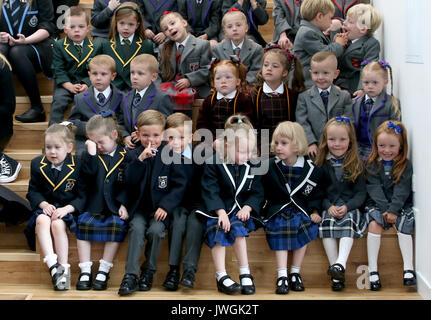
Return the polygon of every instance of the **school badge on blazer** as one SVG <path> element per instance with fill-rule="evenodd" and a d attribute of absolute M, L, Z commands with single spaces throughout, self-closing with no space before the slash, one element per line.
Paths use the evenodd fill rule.
<path fill-rule="evenodd" d="M 351 59 L 352 65 L 352 66 L 356 68 L 360 68 L 361 66 L 362 60 L 360 59 L 353 58 Z"/>
<path fill-rule="evenodd" d="M 158 187 L 161 189 L 163 189 L 167 187 L 167 176 L 159 176 L 158 179 Z"/>
<path fill-rule="evenodd" d="M 70 191 L 74 188 L 76 180 L 77 179 L 67 179 L 67 181 L 65 187 L 65 192 Z"/>
<path fill-rule="evenodd" d="M 309 195 L 312 191 L 314 188 L 311 184 L 308 184 L 305 188 L 303 192 L 304 195 Z"/>
<path fill-rule="evenodd" d="M 119 168 L 118 172 L 117 179 L 119 182 L 123 182 L 124 173 L 124 169 L 123 168 Z"/>
<path fill-rule="evenodd" d="M 198 70 L 199 68 L 199 63 L 190 63 L 189 68 L 190 71 L 193 72 Z"/>

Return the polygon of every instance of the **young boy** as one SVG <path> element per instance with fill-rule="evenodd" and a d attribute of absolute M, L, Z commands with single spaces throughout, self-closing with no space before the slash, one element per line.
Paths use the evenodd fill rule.
<path fill-rule="evenodd" d="M 303 127 L 307 137 L 308 145 L 308 155 L 313 158 L 317 155 L 317 148 L 325 125 L 328 120 L 336 116 L 343 115 L 351 117 L 351 109 L 352 101 L 348 92 L 343 90 L 340 90 L 332 84 L 339 74 L 337 67 L 337 59 L 333 53 L 329 52 L 319 52 L 312 56 L 310 74 L 314 85 L 309 89 L 298 96 L 296 111 L 296 121 Z"/>
<path fill-rule="evenodd" d="M 378 40 L 373 37 L 373 33 L 377 30 L 381 23 L 381 18 L 378 12 L 369 4 L 358 4 L 349 9 L 346 19 L 343 24 L 343 29 L 347 33 L 348 39 L 352 42 L 346 49 L 339 60 L 340 64 L 340 75 L 335 83 L 337 85 L 353 94 L 363 87 L 360 80 L 361 70 L 361 63 L 366 60 L 378 61 L 380 53 L 380 44 Z"/>
<path fill-rule="evenodd" d="M 256 76 L 261 67 L 262 60 L 264 52 L 262 46 L 253 41 L 246 38 L 248 28 L 247 19 L 244 13 L 240 11 L 229 11 L 222 17 L 222 27 L 224 31 L 226 39 L 213 47 L 213 56 L 220 60 L 229 60 L 231 55 L 238 55 L 240 58 L 242 63 L 246 66 L 248 70 L 246 78 L 247 84 L 252 85 L 256 80 Z"/>
<path fill-rule="evenodd" d="M 158 77 L 159 64 L 155 57 L 149 54 L 141 54 L 133 59 L 130 66 L 131 70 L 130 77 L 133 89 L 125 95 L 124 104 L 121 110 L 122 114 L 119 120 L 119 124 L 122 130 L 124 144 L 130 149 L 134 149 L 139 142 L 135 126 L 138 118 L 141 113 L 146 110 L 155 110 L 160 111 L 163 115 L 167 117 L 173 112 L 174 106 L 170 96 L 158 90 L 154 82 Z"/>
<path fill-rule="evenodd" d="M 65 12 L 65 21 L 64 30 L 66 37 L 55 42 L 53 48 L 53 56 L 52 67 L 55 81 L 53 99 L 50 112 L 50 118 L 49 125 L 63 121 L 64 114 L 68 106 L 73 100 L 75 95 L 87 90 L 90 83 L 87 67 L 88 61 L 99 53 L 99 47 L 95 47 L 92 42 L 87 36 L 90 29 L 89 18 L 85 10 L 78 6 L 72 6 Z"/>
<path fill-rule="evenodd" d="M 181 154 L 181 161 L 183 168 L 187 175 L 187 190 L 181 204 L 173 211 L 172 218 L 169 228 L 169 261 L 170 269 L 163 284 L 166 289 L 174 291 L 178 289 L 178 284 L 193 288 L 203 240 L 205 225 L 202 221 L 197 218 L 195 210 L 201 207 L 201 201 L 200 197 L 196 195 L 196 190 L 200 190 L 200 182 L 203 166 L 198 165 L 193 161 L 192 146 L 192 121 L 188 116 L 183 113 L 178 112 L 168 116 L 167 121 L 165 134 L 168 145 L 175 153 Z M 185 238 L 185 254 L 182 261 L 183 265 L 183 274 L 180 281 L 180 275 L 179 268 L 184 238 Z"/>
<path fill-rule="evenodd" d="M 127 258 L 125 274 L 118 292 L 119 295 L 127 295 L 133 293 L 139 288 L 140 291 L 147 291 L 151 289 L 162 238 L 165 236 L 165 230 L 169 225 L 169 218 L 182 201 L 187 184 L 187 177 L 183 167 L 179 162 L 180 155 L 176 155 L 177 161 L 173 152 L 164 150 L 166 143 L 162 142 L 163 132 L 166 120 L 163 114 L 155 110 L 147 110 L 139 116 L 137 124 L 137 135 L 141 143 L 141 146 L 129 152 L 127 156 L 124 177 L 128 199 L 134 199 L 129 205 L 130 223 Z M 141 274 L 138 282 L 139 261 L 144 245 L 145 238 L 147 238 L 145 252 L 146 260 L 141 267 Z M 173 157 L 174 162 L 166 164 L 165 157 Z"/>
<path fill-rule="evenodd" d="M 86 124 L 89 119 L 96 114 L 100 114 L 110 109 L 119 116 L 123 107 L 123 93 L 110 83 L 116 76 L 115 62 L 113 58 L 105 54 L 101 54 L 93 58 L 89 63 L 89 69 L 88 73 L 91 84 L 87 90 L 74 96 L 74 103 L 68 120 L 74 124 L 77 128 L 75 145 L 78 156 L 86 149 L 85 144 L 86 138 Z"/>
<path fill-rule="evenodd" d="M 311 57 L 317 52 L 328 51 L 334 53 L 337 58 L 341 56 L 344 51 L 344 47 L 347 43 L 348 39 L 346 33 L 340 33 L 335 36 L 333 44 L 323 32 L 327 30 L 331 27 L 332 20 L 331 19 L 334 13 L 334 6 L 331 0 L 304 0 L 301 6 L 301 11 L 302 20 L 294 42 L 294 50 L 295 54 L 300 60 L 302 64 L 304 75 L 306 80 L 305 84 L 307 88 L 310 88 L 313 84 L 309 73 Z"/>

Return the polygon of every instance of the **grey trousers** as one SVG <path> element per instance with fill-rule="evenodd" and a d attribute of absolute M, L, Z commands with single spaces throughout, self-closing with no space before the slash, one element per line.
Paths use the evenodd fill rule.
<path fill-rule="evenodd" d="M 66 89 L 62 87 L 55 87 L 53 95 L 53 100 L 50 111 L 50 115 L 49 126 L 55 123 L 60 123 L 63 121 L 65 113 L 70 103 L 74 102 L 74 94 L 71 93 Z"/>

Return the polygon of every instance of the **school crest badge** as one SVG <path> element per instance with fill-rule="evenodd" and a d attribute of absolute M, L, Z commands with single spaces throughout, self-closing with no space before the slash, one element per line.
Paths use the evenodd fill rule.
<path fill-rule="evenodd" d="M 312 185 L 308 184 L 305 188 L 305 190 L 303 192 L 304 195 L 309 195 L 312 191 L 314 188 Z"/>
<path fill-rule="evenodd" d="M 123 168 L 119 168 L 117 178 L 118 181 L 121 182 L 123 181 L 124 174 L 124 170 Z"/>
<path fill-rule="evenodd" d="M 159 176 L 158 179 L 158 187 L 161 189 L 163 189 L 167 187 L 167 176 Z"/>
<path fill-rule="evenodd" d="M 189 70 L 192 72 L 197 71 L 199 68 L 199 63 L 197 62 L 193 63 L 190 63 L 189 66 Z"/>
<path fill-rule="evenodd" d="M 38 22 L 38 19 L 36 15 L 34 15 L 29 21 L 29 26 L 33 28 L 37 26 Z"/>
<path fill-rule="evenodd" d="M 65 192 L 70 191 L 73 189 L 76 181 L 75 179 L 67 179 L 67 181 L 65 187 Z"/>
<path fill-rule="evenodd" d="M 352 66 L 356 68 L 360 68 L 361 66 L 362 61 L 361 59 L 357 59 L 353 58 L 351 59 L 352 65 Z"/>

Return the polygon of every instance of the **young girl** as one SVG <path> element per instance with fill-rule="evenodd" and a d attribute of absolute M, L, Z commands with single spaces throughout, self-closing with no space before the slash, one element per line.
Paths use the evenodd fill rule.
<path fill-rule="evenodd" d="M 161 77 L 163 82 L 169 82 L 174 81 L 176 90 L 180 90 L 191 87 L 195 88 L 200 98 L 206 98 L 210 92 L 210 88 L 208 84 L 209 72 L 207 67 L 210 62 L 210 58 L 211 54 L 209 41 L 197 38 L 187 32 L 187 22 L 178 12 L 167 12 L 160 18 L 160 27 L 168 39 L 162 46 L 160 60 Z"/>
<path fill-rule="evenodd" d="M 318 190 L 322 175 L 322 171 L 314 165 L 312 161 L 307 157 L 307 140 L 303 128 L 297 123 L 285 121 L 277 126 L 272 137 L 271 148 L 276 156 L 269 160 L 269 170 L 263 177 L 266 204 L 264 210 L 264 217 L 266 236 L 270 249 L 275 251 L 277 266 L 277 273 L 276 294 L 287 294 L 290 288 L 295 291 L 303 291 L 304 289 L 300 272 L 301 265 L 306 252 L 307 244 L 318 236 L 318 224 L 321 220 L 318 212 L 321 200 Z M 293 251 L 293 257 L 291 269 L 289 276 L 287 267 L 289 250 Z"/>
<path fill-rule="evenodd" d="M 36 224 L 36 232 L 44 259 L 43 260 L 49 268 L 55 290 L 68 290 L 70 286 L 70 266 L 68 262 L 68 239 L 66 230 L 68 226 L 73 233 L 76 228 L 74 214 L 81 212 L 85 204 L 85 199 L 82 189 L 79 184 L 80 178 L 81 161 L 71 154 L 74 146 L 74 135 L 72 128 L 59 124 L 54 124 L 45 131 L 45 141 L 44 154 L 35 158 L 31 161 L 31 176 L 27 196 L 34 214 L 29 222 L 29 226 Z M 53 242 L 55 242 L 55 254 Z"/>
<path fill-rule="evenodd" d="M 362 237 L 367 227 L 359 209 L 365 201 L 366 195 L 365 177 L 362 163 L 358 156 L 357 145 L 354 128 L 349 118 L 342 116 L 338 116 L 329 120 L 324 128 L 315 164 L 323 169 L 326 184 L 325 193 L 322 204 L 322 221 L 319 226 L 319 237 L 323 239 L 323 243 L 330 265 L 328 273 L 332 278 L 332 290 L 338 291 L 344 288 L 346 263 L 352 247 L 354 239 Z M 336 238 L 340 239 L 338 249 Z"/>
<path fill-rule="evenodd" d="M 210 247 L 216 271 L 217 287 L 219 291 L 229 294 L 233 294 L 240 291 L 244 294 L 255 294 L 255 288 L 248 262 L 246 239 L 251 231 L 256 230 L 256 224 L 260 220 L 259 213 L 263 200 L 263 191 L 261 183 L 261 176 L 253 174 L 253 166 L 248 162 L 255 148 L 256 140 L 253 129 L 245 116 L 235 115 L 228 118 L 226 122 L 226 130 L 222 141 L 219 145 L 218 152 L 214 155 L 212 164 L 205 164 L 202 180 L 202 196 L 206 209 L 196 211 L 208 218 L 206 223 L 205 242 Z M 231 279 L 226 271 L 225 262 L 226 246 L 232 246 L 239 262 L 240 284 Z"/>
<path fill-rule="evenodd" d="M 407 133 L 403 124 L 398 121 L 384 121 L 377 129 L 375 134 L 372 151 L 366 163 L 367 190 L 369 197 L 365 208 L 368 225 L 367 247 L 370 282 L 370 289 L 375 291 L 381 288 L 377 262 L 380 247 L 381 233 L 393 227 L 397 230 L 398 240 L 404 264 L 404 285 L 409 286 L 416 284 L 416 276 L 413 264 L 413 242 L 411 234 L 414 227 L 414 215 L 412 197 L 412 178 L 413 170 L 411 162 L 407 159 L 408 149 Z"/>
<path fill-rule="evenodd" d="M 144 33 L 142 17 L 141 13 L 137 4 L 133 2 L 125 2 L 116 9 L 111 21 L 111 27 L 109 35 L 110 41 L 103 42 L 102 53 L 108 54 L 115 60 L 117 76 L 112 82 L 120 91 L 127 92 L 132 89 L 130 77 L 130 63 L 136 55 L 145 53 L 154 55 L 152 43 L 144 38 Z"/>
<path fill-rule="evenodd" d="M 246 92 L 246 77 L 247 69 L 239 60 L 237 56 L 232 56 L 230 60 L 224 60 L 217 62 L 213 65 L 210 80 L 212 90 L 212 94 L 205 99 L 200 109 L 196 127 L 198 129 L 205 128 L 211 131 L 215 139 L 216 136 L 216 129 L 223 129 L 226 120 L 229 116 L 240 113 L 252 119 L 253 113 L 253 106 L 251 101 Z"/>
<path fill-rule="evenodd" d="M 85 212 L 78 217 L 77 242 L 81 273 L 76 286 L 77 290 L 90 290 L 92 286 L 94 290 L 106 290 L 109 277 L 109 272 L 113 265 L 113 260 L 120 244 L 124 239 L 127 233 L 126 221 L 128 217 L 128 212 L 122 204 L 126 199 L 119 200 L 119 195 L 122 191 L 123 163 L 126 151 L 121 144 L 122 139 L 121 133 L 113 115 L 107 114 L 103 116 L 99 114 L 91 117 L 86 126 L 87 135 L 90 139 L 86 141 L 87 152 L 84 153 L 82 175 L 87 197 Z M 103 257 L 100 261 L 99 269 L 93 282 L 92 282 L 91 241 L 105 242 Z"/>
<path fill-rule="evenodd" d="M 354 120 L 360 158 L 365 162 L 371 152 L 372 146 L 372 139 L 378 126 L 383 122 L 387 120 L 401 120 L 401 113 L 399 100 L 392 95 L 393 90 L 392 69 L 388 62 L 382 61 L 365 61 L 361 64 L 364 66 L 361 77 L 363 90 L 364 94 L 354 100 L 352 107 L 352 111 Z M 389 70 L 391 82 L 391 96 L 388 95 L 385 88 L 388 83 L 388 70 Z"/>
<path fill-rule="evenodd" d="M 304 82 L 304 78 L 300 61 L 287 50 L 283 50 L 278 45 L 274 45 L 267 48 L 262 61 L 262 67 L 257 76 L 257 81 L 251 93 L 253 100 L 255 116 L 258 124 L 258 129 L 269 129 L 271 137 L 274 130 L 279 123 L 286 120 L 295 121 L 295 113 L 298 94 L 305 90 Z M 294 72 L 292 82 L 292 89 L 289 89 L 287 84 L 289 73 L 294 67 Z"/>

